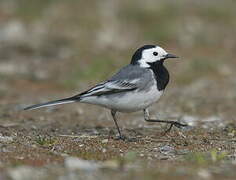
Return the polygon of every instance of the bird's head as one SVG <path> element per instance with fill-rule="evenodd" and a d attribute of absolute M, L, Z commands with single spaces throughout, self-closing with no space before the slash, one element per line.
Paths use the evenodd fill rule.
<path fill-rule="evenodd" d="M 148 68 L 152 65 L 151 64 L 158 62 L 165 62 L 163 61 L 169 58 L 178 58 L 178 57 L 172 54 L 167 53 L 164 49 L 158 46 L 152 45 L 145 45 L 140 48 L 136 50 L 136 51 L 132 57 L 131 64 L 135 65 L 137 64 L 144 68 Z"/>

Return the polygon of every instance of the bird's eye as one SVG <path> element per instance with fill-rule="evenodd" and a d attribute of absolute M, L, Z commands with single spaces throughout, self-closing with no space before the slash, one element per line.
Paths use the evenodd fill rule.
<path fill-rule="evenodd" d="M 156 56 L 159 54 L 157 52 L 153 52 L 153 55 Z"/>

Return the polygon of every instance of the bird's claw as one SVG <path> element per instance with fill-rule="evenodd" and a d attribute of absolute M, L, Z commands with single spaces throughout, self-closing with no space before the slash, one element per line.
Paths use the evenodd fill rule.
<path fill-rule="evenodd" d="M 172 128 L 174 126 L 178 128 L 189 126 L 187 124 L 183 124 L 176 121 L 174 121 L 169 124 L 171 124 L 169 128 L 165 131 L 165 134 L 169 132 Z"/>
<path fill-rule="evenodd" d="M 125 136 L 121 135 L 120 137 L 120 135 L 116 137 L 115 136 L 114 140 L 122 140 L 124 141 L 128 138 Z"/>
<path fill-rule="evenodd" d="M 178 128 L 189 126 L 187 124 L 183 124 L 178 122 L 174 122 L 170 125 L 174 126 L 173 125 Z"/>

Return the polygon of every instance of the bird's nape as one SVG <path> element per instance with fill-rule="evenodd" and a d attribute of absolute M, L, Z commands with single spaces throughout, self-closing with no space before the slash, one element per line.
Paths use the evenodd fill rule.
<path fill-rule="evenodd" d="M 142 57 L 142 52 L 147 49 L 153 48 L 157 47 L 154 45 L 145 45 L 136 50 L 131 59 L 130 65 L 131 64 L 133 64 L 134 65 L 138 63 L 138 59 L 139 61 Z"/>

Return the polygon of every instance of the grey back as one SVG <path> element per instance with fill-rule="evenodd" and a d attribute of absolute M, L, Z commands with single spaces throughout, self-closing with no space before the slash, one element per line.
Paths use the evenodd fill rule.
<path fill-rule="evenodd" d="M 150 86 L 153 85 L 154 81 L 153 75 L 151 70 L 150 69 L 142 68 L 138 65 L 134 65 L 130 64 L 124 67 L 109 79 L 108 81 L 123 81 L 130 82 L 135 81 L 135 83 L 139 89 L 139 90 L 148 89 L 149 89 Z"/>

